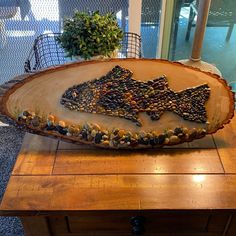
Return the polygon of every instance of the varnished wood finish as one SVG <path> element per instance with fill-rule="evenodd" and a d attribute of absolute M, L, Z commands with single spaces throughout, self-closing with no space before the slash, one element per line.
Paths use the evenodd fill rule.
<path fill-rule="evenodd" d="M 224 173 L 217 151 L 214 149 L 164 149 L 159 151 L 155 150 L 141 151 L 133 151 L 103 150 L 99 152 L 95 148 L 95 150 L 65 151 L 58 151 L 53 171 L 53 174 L 57 175 L 66 174 L 141 174 L 148 174 L 169 173 L 173 174 L 180 173 Z"/>
<path fill-rule="evenodd" d="M 231 122 L 228 126 L 221 130 L 217 133 L 213 135 L 216 146 L 217 144 L 217 149 L 222 162 L 225 170 L 228 174 L 230 173 L 235 174 L 236 172 L 236 122 Z"/>
<path fill-rule="evenodd" d="M 58 145 L 58 141 L 53 139 L 43 137 L 34 135 L 32 134 L 27 134 L 24 138 L 23 144 L 20 152 L 17 159 L 14 169 L 12 173 L 14 175 L 49 175 L 51 174 L 53 170 L 53 166 L 55 159 L 56 154 L 55 153 L 56 150 Z"/>
<path fill-rule="evenodd" d="M 236 202 L 236 198 L 231 198 L 236 195 L 236 176 L 206 175 L 200 175 L 196 176 L 188 175 L 65 175 L 60 176 L 12 176 L 2 202 L 2 210 L 8 211 L 12 210 L 16 211 L 52 211 L 83 210 L 110 210 L 159 209 L 163 210 L 168 209 L 178 210 L 185 209 L 234 209 Z M 227 194 L 224 193 L 227 189 Z"/>
<path fill-rule="evenodd" d="M 112 59 L 101 61 L 88 61 L 63 65 L 33 74 L 23 80 L 17 79 L 1 86 L 3 96 L 1 100 L 0 112 L 14 120 L 15 124 L 22 127 L 16 116 L 17 111 L 29 110 L 33 111 L 37 111 L 42 115 L 53 114 L 58 120 L 64 120 L 68 126 L 72 124 L 97 123 L 102 129 L 113 130 L 115 128 L 125 129 L 129 131 L 138 133 L 142 131 L 148 132 L 155 131 L 162 134 L 166 129 L 174 129 L 179 126 L 190 128 L 205 128 L 208 134 L 214 133 L 230 121 L 234 113 L 234 96 L 225 80 L 214 74 L 201 71 L 199 69 L 188 67 L 177 62 L 170 62 L 165 60 L 149 59 Z M 207 84 L 211 90 L 211 94 L 205 105 L 207 113 L 208 124 L 188 121 L 173 112 L 166 112 L 161 116 L 159 120 L 151 122 L 149 117 L 143 112 L 138 114 L 142 122 L 142 126 L 138 127 L 128 120 L 117 117 L 86 112 L 71 111 L 62 106 L 59 102 L 63 93 L 70 87 L 76 84 L 86 82 L 104 75 L 116 65 L 120 65 L 133 71 L 133 77 L 137 80 L 145 82 L 166 74 L 169 88 L 177 92 L 200 85 Z M 82 139 L 72 135 L 62 135 L 57 132 L 50 131 L 36 127 L 27 123 L 24 128 L 36 134 L 52 137 L 78 143 L 90 144 L 95 146 L 108 148 L 107 146 Z M 139 144 L 134 148 L 151 148 L 151 145 L 143 145 Z M 127 147 L 118 145 L 118 148 L 126 148 L 135 149 L 130 146 Z M 165 144 L 167 146 L 174 144 L 170 142 Z M 181 141 L 192 141 L 192 137 L 186 140 Z M 187 144 L 180 146 L 183 147 L 187 146 Z M 110 145 L 110 148 L 116 148 Z"/>
<path fill-rule="evenodd" d="M 75 145 L 56 141 L 52 139 L 27 134 L 10 179 L 8 186 L 1 204 L 1 215 L 21 215 L 27 236 L 51 235 L 62 236 L 130 236 L 132 228 L 130 224 L 130 217 L 142 215 L 146 218 L 145 228 L 147 236 L 236 236 L 236 215 L 236 146 L 236 119 L 233 119 L 230 125 L 213 135 L 177 148 L 167 148 L 159 150 L 114 151 L 97 149 L 84 145 Z"/>

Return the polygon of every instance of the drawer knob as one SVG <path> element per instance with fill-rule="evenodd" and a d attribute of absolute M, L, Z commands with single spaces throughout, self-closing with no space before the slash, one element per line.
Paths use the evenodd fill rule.
<path fill-rule="evenodd" d="M 132 234 L 135 235 L 143 235 L 145 231 L 144 225 L 145 221 L 145 217 L 139 216 L 135 216 L 130 219 L 130 223 L 132 226 Z"/>

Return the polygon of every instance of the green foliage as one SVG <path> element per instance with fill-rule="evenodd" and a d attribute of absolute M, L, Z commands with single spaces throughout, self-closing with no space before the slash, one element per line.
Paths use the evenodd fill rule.
<path fill-rule="evenodd" d="M 123 37 L 123 32 L 119 27 L 116 20 L 115 16 L 111 13 L 104 15 L 100 15 L 98 11 L 91 13 L 79 12 L 77 11 L 72 18 L 66 18 L 64 21 L 64 30 L 61 36 L 58 37 L 57 40 L 65 50 L 67 52 L 67 56 L 71 57 L 74 56 L 79 56 L 85 59 L 90 59 L 91 57 L 101 55 L 110 57 L 113 51 L 120 48 L 120 43 Z"/>

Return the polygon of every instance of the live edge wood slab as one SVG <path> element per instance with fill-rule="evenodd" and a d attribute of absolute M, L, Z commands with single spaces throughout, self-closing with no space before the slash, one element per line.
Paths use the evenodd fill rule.
<path fill-rule="evenodd" d="M 191 141 L 203 137 L 207 134 L 212 134 L 226 125 L 234 115 L 234 96 L 225 80 L 214 74 L 209 73 L 174 62 L 154 59 L 110 59 L 102 61 L 88 61 L 68 64 L 44 70 L 20 80 L 16 79 L 0 87 L 0 113 L 7 116 L 18 126 L 33 133 L 65 140 L 75 143 L 82 143 L 105 148 L 121 149 L 158 148 Z M 74 84 L 79 86 L 71 88 Z"/>
<path fill-rule="evenodd" d="M 145 229 L 144 235 L 161 236 L 179 235 L 190 236 L 216 236 L 223 235 L 236 236 L 236 119 L 234 118 L 225 128 L 202 139 L 170 148 L 164 148 L 160 150 L 103 150 L 84 145 L 75 145 L 52 139 L 31 134 L 26 135 L 1 204 L 1 215 L 20 216 L 23 223 L 26 235 L 35 236 L 48 235 L 65 236 L 97 236 L 130 235 L 135 232 L 143 233 Z M 131 219 L 136 219 L 135 224 Z"/>

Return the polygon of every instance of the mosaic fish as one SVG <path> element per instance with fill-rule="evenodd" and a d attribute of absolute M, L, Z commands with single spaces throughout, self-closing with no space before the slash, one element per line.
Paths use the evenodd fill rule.
<path fill-rule="evenodd" d="M 205 104 L 210 95 L 210 89 L 207 84 L 203 84 L 196 87 L 188 88 L 184 90 L 176 92 L 169 88 L 167 78 L 164 76 L 145 82 L 136 80 L 132 78 L 133 73 L 129 70 L 116 65 L 110 72 L 100 78 L 96 79 L 71 87 L 62 95 L 61 102 L 65 107 L 71 110 L 109 115 L 127 119 L 135 123 L 139 126 L 143 126 L 138 116 L 140 112 L 145 112 L 153 120 L 158 120 L 166 110 L 177 114 L 186 120 L 202 123 L 207 122 L 207 114 Z"/>

